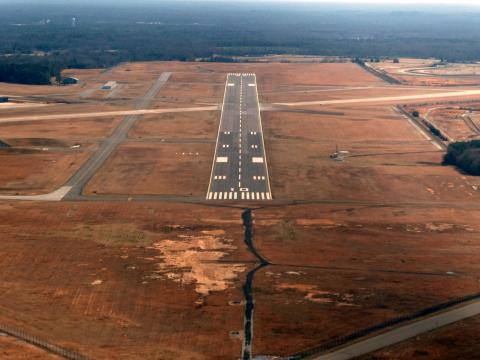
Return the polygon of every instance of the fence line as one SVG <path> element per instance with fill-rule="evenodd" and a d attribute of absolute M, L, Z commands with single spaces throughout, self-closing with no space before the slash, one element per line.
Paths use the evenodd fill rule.
<path fill-rule="evenodd" d="M 302 359 L 306 357 L 319 354 L 343 345 L 384 329 L 392 326 L 397 325 L 441 311 L 469 301 L 480 299 L 480 293 L 477 293 L 463 297 L 457 298 L 441 304 L 436 305 L 423 309 L 412 314 L 397 317 L 375 325 L 329 341 L 323 344 L 301 352 L 292 355 L 287 358 L 291 360 Z"/>
<path fill-rule="evenodd" d="M 0 324 L 0 333 L 3 333 L 11 337 L 18 339 L 35 346 L 43 349 L 49 352 L 63 357 L 70 360 L 89 360 L 88 358 L 72 350 L 55 345 L 37 337 L 31 335 L 21 330 L 16 329 L 6 325 Z"/>

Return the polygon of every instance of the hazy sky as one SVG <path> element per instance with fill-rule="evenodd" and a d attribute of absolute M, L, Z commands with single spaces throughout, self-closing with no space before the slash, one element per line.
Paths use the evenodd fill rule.
<path fill-rule="evenodd" d="M 246 3 L 250 2 L 255 3 L 313 3 L 324 4 L 328 3 L 333 4 L 359 4 L 400 5 L 446 5 L 455 6 L 459 5 L 476 6 L 480 7 L 480 0 L 0 0 L 0 4 L 31 3 L 41 4 L 44 3 L 59 3 L 63 4 L 74 3 L 84 3 L 86 4 L 95 3 L 99 4 L 104 3 L 131 4 L 147 3 L 151 4 L 168 2 L 172 3 L 176 2 L 181 3 L 208 1 L 217 1 L 234 4 L 237 3 Z"/>
<path fill-rule="evenodd" d="M 397 5 L 406 4 L 442 4 L 453 5 L 458 4 L 471 5 L 475 5 L 480 6 L 480 0 L 296 0 L 298 2 L 323 3 L 361 3 L 384 4 L 393 4 Z M 295 0 L 262 0 L 258 0 L 258 2 L 295 2 Z M 248 1 L 250 0 L 243 0 Z"/>

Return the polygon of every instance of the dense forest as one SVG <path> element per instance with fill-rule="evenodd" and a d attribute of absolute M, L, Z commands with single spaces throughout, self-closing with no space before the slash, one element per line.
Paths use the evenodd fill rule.
<path fill-rule="evenodd" d="M 230 61 L 233 55 L 258 55 L 282 53 L 354 57 L 432 57 L 456 61 L 472 61 L 480 59 L 480 12 L 464 9 L 394 8 L 362 7 L 336 7 L 321 5 L 305 5 L 217 2 L 171 2 L 152 3 L 139 1 L 133 6 L 124 5 L 120 2 L 69 2 L 67 6 L 61 2 L 51 3 L 47 0 L 38 5 L 30 4 L 3 5 L 0 14 L 0 64 L 0 78 L 23 82 L 26 78 L 41 83 L 49 70 L 53 76 L 57 68 L 77 67 L 82 68 L 107 67 L 123 61 L 156 60 L 193 60 L 199 58 Z M 35 66 L 43 75 L 37 80 L 27 76 Z M 11 64 L 25 64 L 15 69 L 17 75 L 5 74 L 5 69 L 12 69 Z"/>
<path fill-rule="evenodd" d="M 475 141 L 462 142 L 458 142 L 450 144 L 448 148 L 447 153 L 444 158 L 444 164 L 454 165 L 465 172 L 472 175 L 480 176 L 480 140 L 473 140 Z"/>
<path fill-rule="evenodd" d="M 17 62 L 13 61 L 4 61 L 0 63 L 0 82 L 5 82 L 26 84 L 45 85 L 51 84 L 51 81 L 54 76 L 58 80 L 60 80 L 60 75 L 61 67 L 54 63 L 49 61 L 37 61 L 33 62 L 31 61 L 23 63 L 20 61 Z"/>

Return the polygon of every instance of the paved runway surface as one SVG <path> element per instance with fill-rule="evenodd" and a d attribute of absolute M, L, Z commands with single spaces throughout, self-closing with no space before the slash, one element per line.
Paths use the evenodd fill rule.
<path fill-rule="evenodd" d="M 138 119 L 138 115 L 129 115 L 122 120 L 110 137 L 104 140 L 97 152 L 93 154 L 71 178 L 67 182 L 65 186 L 69 188 L 63 199 L 68 200 L 75 200 L 81 197 L 84 188 L 110 156 L 127 137 L 130 130 L 135 124 Z M 136 109 L 143 109 L 148 107 L 161 89 L 167 82 L 171 76 L 171 72 L 164 72 L 149 90 L 139 101 L 136 105 Z"/>
<path fill-rule="evenodd" d="M 224 100 L 211 176 L 207 196 L 207 200 L 272 200 L 268 174 L 258 98 L 256 78 L 255 74 L 228 74 L 226 83 Z"/>
<path fill-rule="evenodd" d="M 470 317 L 477 316 L 480 312 L 480 301 L 476 301 L 464 306 L 447 311 L 394 329 L 376 336 L 371 337 L 327 354 L 311 357 L 312 360 L 349 360 L 395 344 L 404 341 L 447 325 Z"/>
<path fill-rule="evenodd" d="M 471 90 L 467 90 L 443 92 L 435 93 L 411 95 L 404 95 L 380 97 L 375 97 L 352 99 L 325 100 L 321 101 L 307 101 L 303 102 L 281 103 L 276 103 L 273 105 L 292 106 L 299 106 L 322 105 L 348 104 L 361 103 L 388 102 L 397 102 L 409 100 L 423 100 L 443 98 L 473 96 L 480 95 L 480 90 L 476 89 Z"/>

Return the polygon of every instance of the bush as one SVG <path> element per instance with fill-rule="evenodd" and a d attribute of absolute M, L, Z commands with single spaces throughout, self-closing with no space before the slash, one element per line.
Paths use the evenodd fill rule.
<path fill-rule="evenodd" d="M 448 146 L 447 153 L 444 157 L 444 164 L 453 165 L 457 166 L 460 169 L 469 174 L 478 176 L 480 173 L 480 140 L 475 140 L 467 142 L 459 142 L 453 143 Z"/>

